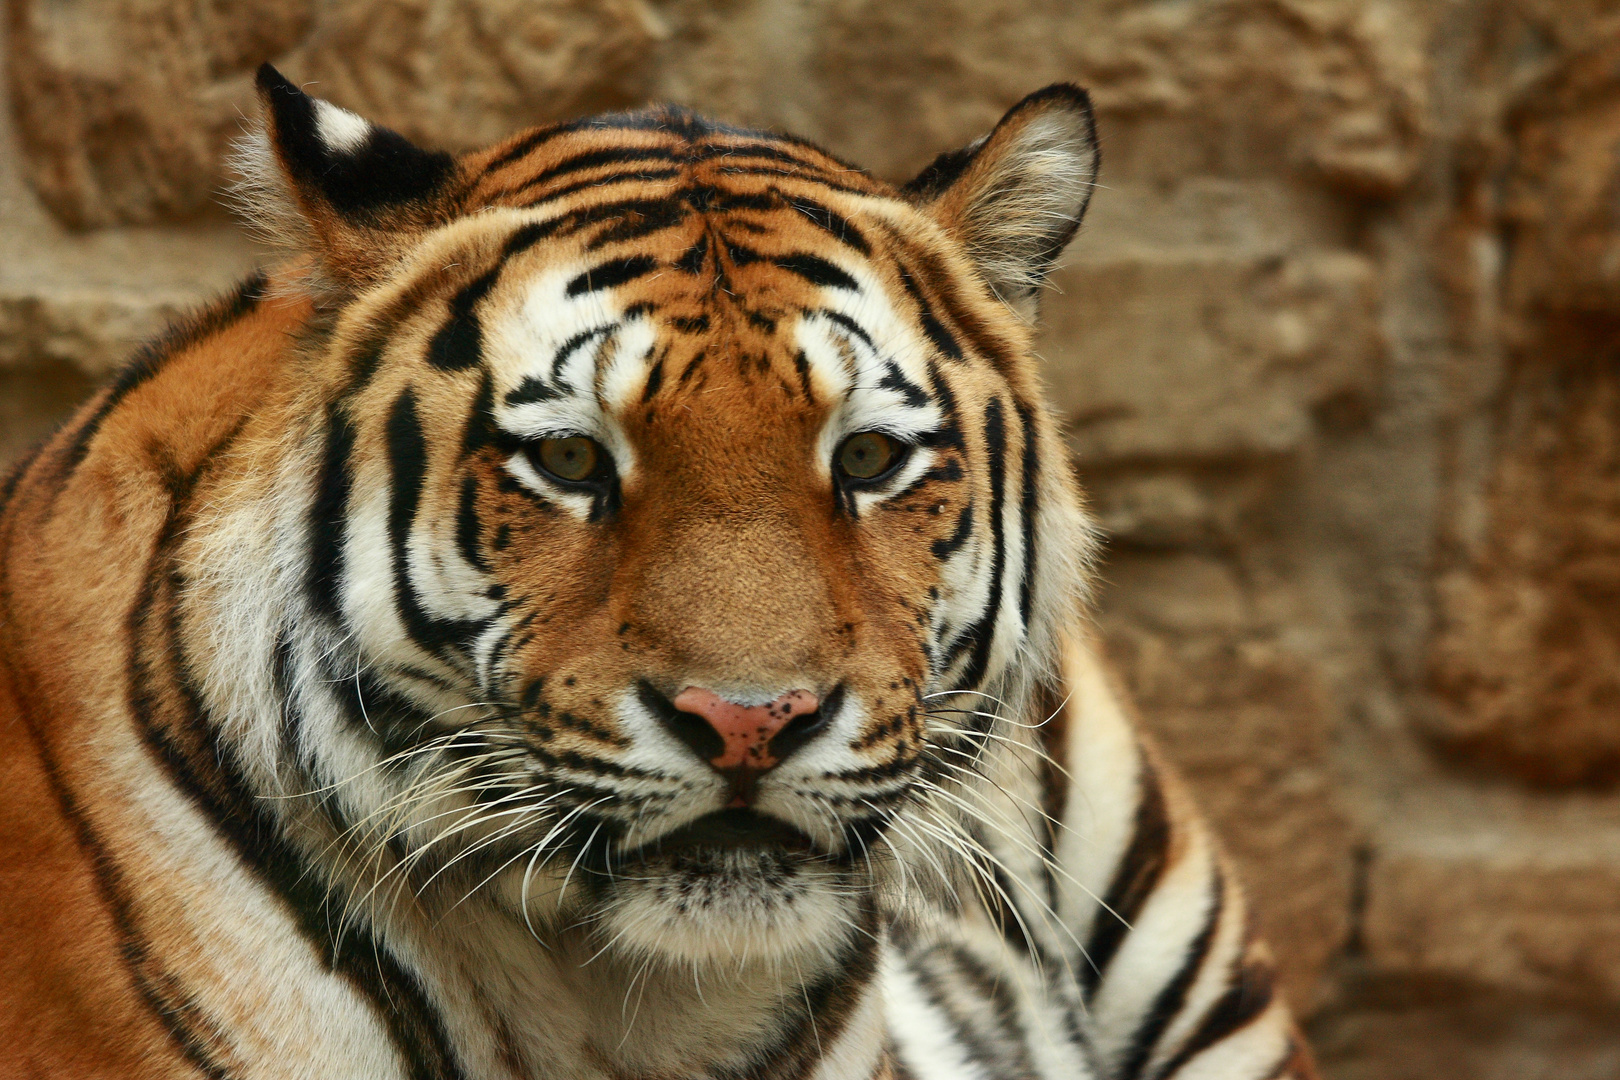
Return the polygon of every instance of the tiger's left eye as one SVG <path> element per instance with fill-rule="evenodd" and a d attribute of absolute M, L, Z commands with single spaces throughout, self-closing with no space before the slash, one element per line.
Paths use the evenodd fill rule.
<path fill-rule="evenodd" d="M 604 456 L 602 449 L 594 440 L 583 436 L 541 439 L 530 449 L 530 458 L 544 471 L 566 482 L 577 483 L 589 480 L 597 473 Z"/>
<path fill-rule="evenodd" d="M 840 448 L 837 457 L 839 470 L 847 477 L 857 480 L 871 480 L 880 477 L 898 463 L 903 451 L 902 445 L 881 432 L 869 431 L 855 434 L 846 439 Z"/>

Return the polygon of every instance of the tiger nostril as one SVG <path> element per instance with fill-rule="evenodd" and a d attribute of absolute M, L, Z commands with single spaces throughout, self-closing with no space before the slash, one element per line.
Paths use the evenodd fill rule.
<path fill-rule="evenodd" d="M 704 761 L 709 761 L 724 754 L 726 746 L 725 739 L 700 715 L 678 709 L 670 699 L 648 683 L 642 682 L 638 687 L 638 697 L 643 706 L 663 723 L 666 729 Z"/>
<path fill-rule="evenodd" d="M 783 760 L 819 735 L 840 710 L 844 694 L 843 686 L 839 685 L 820 701 L 813 711 L 792 716 L 770 740 L 768 744 L 769 753 L 779 762 Z"/>
<path fill-rule="evenodd" d="M 793 690 L 764 705 L 743 705 L 726 699 L 706 688 L 687 686 L 672 700 L 644 682 L 639 687 L 640 700 L 676 738 L 716 769 L 726 774 L 757 774 L 773 768 L 825 728 L 824 716 L 830 715 L 816 695 L 806 690 Z M 829 704 L 842 699 L 840 690 L 829 696 Z"/>

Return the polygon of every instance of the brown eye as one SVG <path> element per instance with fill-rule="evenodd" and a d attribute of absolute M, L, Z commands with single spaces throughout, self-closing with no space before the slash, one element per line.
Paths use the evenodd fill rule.
<path fill-rule="evenodd" d="M 869 431 L 855 434 L 843 442 L 838 454 L 838 467 L 848 477 L 858 480 L 871 480 L 884 474 L 900 459 L 901 447 L 893 439 L 879 432 Z"/>
<path fill-rule="evenodd" d="M 604 456 L 602 449 L 593 439 L 581 436 L 551 438 L 539 440 L 537 447 L 533 448 L 530 455 L 544 471 L 563 481 L 577 483 L 592 479 L 597 473 Z"/>

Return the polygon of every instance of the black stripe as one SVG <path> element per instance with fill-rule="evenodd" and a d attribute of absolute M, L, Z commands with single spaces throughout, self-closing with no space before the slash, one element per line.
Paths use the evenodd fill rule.
<path fill-rule="evenodd" d="M 992 1003 L 1000 1026 L 1009 1044 L 1017 1056 L 1015 1061 L 1002 1060 L 996 1063 L 997 1077 L 1037 1077 L 1038 1073 L 1029 1054 L 1029 1037 L 1025 1031 L 1016 998 L 1009 992 L 1010 988 L 1006 980 L 986 968 L 979 958 L 960 945 L 950 950 L 950 955 L 961 976 L 974 986 L 980 999 Z"/>
<path fill-rule="evenodd" d="M 1255 961 L 1247 961 L 1240 955 L 1232 965 L 1232 985 L 1210 1008 L 1201 1024 L 1188 1038 L 1179 1051 L 1154 1073 L 1155 1080 L 1166 1080 L 1195 1057 L 1221 1040 L 1244 1028 L 1265 1012 L 1274 998 L 1274 975 L 1268 965 Z"/>
<path fill-rule="evenodd" d="M 464 460 L 495 441 L 493 406 L 493 377 L 487 367 L 482 373 L 477 393 L 469 410 L 462 437 L 461 455 Z"/>
<path fill-rule="evenodd" d="M 579 275 L 569 282 L 565 290 L 566 295 L 571 298 L 588 293 L 616 287 L 650 273 L 659 266 L 658 259 L 648 255 L 639 255 L 609 261 Z"/>
<path fill-rule="evenodd" d="M 719 135 L 766 138 L 810 150 L 825 157 L 825 152 L 805 141 L 719 124 L 690 114 L 672 123 L 675 113 L 662 110 L 644 110 L 636 112 L 596 116 L 538 130 L 521 137 L 484 167 L 484 177 L 510 165 L 559 137 L 581 131 L 656 131 L 678 136 L 688 141 Z M 675 161 L 694 162 L 721 157 L 757 157 L 800 165 L 808 169 L 825 171 L 823 164 L 790 153 L 773 143 L 751 142 L 723 142 L 715 145 L 663 147 L 662 151 Z"/>
<path fill-rule="evenodd" d="M 690 150 L 689 157 L 694 162 L 723 158 L 729 161 L 741 158 L 756 157 L 799 166 L 818 172 L 825 173 L 825 165 L 789 152 L 776 145 L 758 142 L 720 142 Z M 806 148 L 815 149 L 808 144 L 796 144 Z"/>
<path fill-rule="evenodd" d="M 1161 990 L 1128 1044 L 1129 1049 L 1117 1074 L 1120 1080 L 1137 1080 L 1165 1031 L 1185 1002 L 1187 992 L 1203 965 L 1218 926 L 1224 906 L 1224 889 L 1221 875 L 1218 869 L 1212 878 L 1209 908 L 1203 928 L 1191 944 L 1177 973 Z"/>
<path fill-rule="evenodd" d="M 734 267 L 739 268 L 745 267 L 764 260 L 765 256 L 753 249 L 741 244 L 725 239 L 724 244 L 727 257 Z"/>
<path fill-rule="evenodd" d="M 787 199 L 788 205 L 818 227 L 829 233 L 841 242 L 863 255 L 870 255 L 870 245 L 857 228 L 849 221 L 829 208 L 802 196 L 794 196 Z"/>
<path fill-rule="evenodd" d="M 466 371 L 483 359 L 483 330 L 473 309 L 494 287 L 501 272 L 501 267 L 487 271 L 450 298 L 450 316 L 428 344 L 428 362 L 441 371 Z"/>
<path fill-rule="evenodd" d="M 664 356 L 660 355 L 651 368 L 640 400 L 644 403 L 650 401 L 662 385 L 664 369 Z"/>
<path fill-rule="evenodd" d="M 342 902 L 325 891 L 317 876 L 282 834 L 279 824 L 257 803 L 229 748 L 217 740 L 213 724 L 197 712 L 178 720 L 206 742 L 203 753 L 190 753 L 150 720 L 151 712 L 137 712 L 147 742 L 180 790 L 190 798 L 236 851 L 243 864 L 282 900 L 304 938 L 319 952 L 329 970 L 336 972 L 370 1000 L 378 1016 L 385 1022 L 413 1080 L 453 1080 L 462 1076 L 443 1023 L 415 974 L 402 965 L 387 946 L 349 916 Z M 195 690 L 182 683 L 183 694 L 193 709 L 201 709 Z M 176 665 L 183 672 L 185 662 L 172 639 Z M 345 926 L 349 948 L 333 931 Z M 148 693 L 137 693 L 131 705 L 143 705 Z M 144 670 L 137 678 L 154 674 Z"/>
<path fill-rule="evenodd" d="M 520 195 L 561 176 L 606 165 L 637 161 L 660 161 L 679 164 L 681 156 L 668 147 L 613 147 L 588 151 L 566 159 L 499 193 L 495 198 L 507 198 Z"/>
<path fill-rule="evenodd" d="M 189 1004 L 175 1001 L 176 981 L 163 972 L 156 959 L 150 956 L 146 941 L 136 925 L 131 902 L 125 886 L 125 876 L 63 780 L 57 762 L 31 721 L 28 728 L 49 786 L 78 843 L 92 865 L 99 892 L 110 913 L 120 945 L 120 955 L 138 994 L 179 1050 L 182 1056 L 211 1080 L 231 1080 L 232 1074 L 214 1058 L 206 1040 L 199 1037 L 184 1020 L 196 1021 L 196 1008 Z"/>
<path fill-rule="evenodd" d="M 926 393 L 918 386 L 909 380 L 893 360 L 885 360 L 885 375 L 878 382 L 878 387 L 895 391 L 903 395 L 907 406 L 913 408 L 923 408 L 931 403 Z"/>
<path fill-rule="evenodd" d="M 623 220 L 609 224 L 590 239 L 586 250 L 595 250 L 610 244 L 644 239 L 655 234 L 678 226 L 691 216 L 691 208 L 683 201 L 672 198 L 654 208 L 626 214 Z"/>
<path fill-rule="evenodd" d="M 315 611 L 332 618 L 340 618 L 340 587 L 345 561 L 344 549 L 348 507 L 353 481 L 350 463 L 354 448 L 355 432 L 343 407 L 334 403 L 328 406 L 324 453 L 309 517 L 310 550 L 305 584 Z"/>
<path fill-rule="evenodd" d="M 131 392 L 154 377 L 171 358 L 253 312 L 263 300 L 267 279 L 262 271 L 254 271 L 227 296 L 198 312 L 173 324 L 158 338 L 140 347 L 117 376 L 89 417 L 76 430 L 65 456 L 62 480 L 82 463 L 94 438 L 107 418 Z"/>
<path fill-rule="evenodd" d="M 779 268 L 796 275 L 817 286 L 835 288 L 856 292 L 860 291 L 856 282 L 848 273 L 829 261 L 807 253 L 798 253 L 790 255 L 775 257 L 771 261 Z"/>
<path fill-rule="evenodd" d="M 458 506 L 456 535 L 458 547 L 465 561 L 479 571 L 487 572 L 489 567 L 481 548 L 481 525 L 477 510 L 478 478 L 476 474 L 468 473 L 463 480 Z"/>
<path fill-rule="evenodd" d="M 958 286 L 964 284 L 959 275 L 943 263 L 938 253 L 915 242 L 913 238 L 888 223 L 880 222 L 879 226 L 897 248 L 905 253 L 905 263 L 900 267 L 912 275 L 911 284 L 922 282 L 932 291 L 937 302 L 947 315 L 954 329 L 951 340 L 957 340 L 955 333 L 965 336 L 976 354 L 985 358 L 1004 376 L 1009 374 L 1019 355 L 1008 340 L 981 319 L 977 313 L 984 301 L 963 303 Z M 995 299 L 981 286 L 977 286 L 974 291 L 989 299 Z"/>
<path fill-rule="evenodd" d="M 807 356 L 802 349 L 795 352 L 793 359 L 794 366 L 801 389 L 807 402 L 814 403 L 815 399 L 813 391 L 810 367 Z"/>
<path fill-rule="evenodd" d="M 442 735 L 442 731 L 433 727 L 430 716 L 381 677 L 373 668 L 351 662 L 341 663 L 339 656 L 328 651 L 314 661 L 351 731 L 363 740 L 377 743 L 385 760 L 405 754 Z M 445 744 L 445 752 L 453 753 L 455 744 Z M 385 771 L 391 771 L 394 766 L 385 766 Z"/>
<path fill-rule="evenodd" d="M 971 499 L 959 512 L 956 525 L 950 537 L 934 540 L 930 548 L 935 558 L 942 561 L 948 558 L 963 545 L 971 534 L 973 522 L 973 505 Z"/>
<path fill-rule="evenodd" d="M 881 355 L 874 341 L 862 326 L 847 315 L 827 309 L 820 309 L 819 313 L 835 323 L 859 339 L 876 355 Z"/>
<path fill-rule="evenodd" d="M 408 550 L 411 529 L 419 508 L 427 473 L 427 446 L 417 414 L 414 392 L 407 388 L 399 396 L 390 410 L 387 425 L 387 446 L 392 475 L 388 521 L 388 533 L 391 548 L 396 607 L 407 632 L 426 652 L 444 658 L 448 648 L 464 645 L 477 631 L 480 624 L 468 621 L 435 619 L 423 609 L 411 578 Z"/>
<path fill-rule="evenodd" d="M 730 191 L 706 184 L 688 184 L 682 191 L 682 196 L 696 209 L 715 212 L 756 211 L 768 213 L 780 210 L 786 205 L 781 195 L 773 189 L 760 192 L 742 192 Z M 748 227 L 750 223 L 738 222 Z"/>
<path fill-rule="evenodd" d="M 141 993 L 188 1058 L 211 1077 L 229 1077 L 230 1073 L 213 1049 L 226 1043 L 213 1023 L 207 1019 L 178 977 L 163 968 L 160 958 L 150 955 L 131 903 L 122 887 L 123 870 L 95 836 L 87 818 L 83 818 L 83 840 L 88 840 L 98 862 L 98 874 L 105 869 L 109 902 L 121 911 L 118 917 L 127 961 Z M 189 475 L 165 475 L 171 501 L 134 605 L 126 618 L 128 707 L 144 737 L 157 711 L 145 706 L 139 678 L 146 667 L 142 661 L 140 627 L 145 619 L 146 609 L 161 587 L 174 584 L 172 550 L 185 534 L 183 510 L 199 475 L 211 466 L 216 457 L 242 430 L 240 424 L 204 454 L 196 472 Z M 80 818 L 65 784 L 60 789 L 64 810 L 74 819 Z M 55 767 L 41 738 L 41 755 L 54 779 Z"/>
<path fill-rule="evenodd" d="M 956 1040 L 968 1057 L 984 1065 L 991 1075 L 1001 1078 L 1000 1068 L 1006 1064 L 996 1048 L 984 1038 L 973 1018 L 962 1016 L 954 1009 L 941 981 L 929 961 L 949 963 L 948 955 L 943 948 L 936 946 L 921 956 L 906 958 L 906 963 L 926 999 L 947 1021 Z"/>
<path fill-rule="evenodd" d="M 992 548 L 990 583 L 986 609 L 979 619 L 964 635 L 957 649 L 971 645 L 971 657 L 958 685 L 965 688 L 977 687 L 987 671 L 1003 599 L 1002 595 L 1006 556 L 1003 515 L 1006 481 L 1006 450 L 1005 425 L 1000 398 L 993 398 L 986 408 L 984 434 L 991 492 L 988 511 Z"/>
<path fill-rule="evenodd" d="M 1056 877 L 1060 864 L 1056 851 L 1063 810 L 1069 796 L 1070 779 L 1062 763 L 1068 758 L 1068 742 L 1069 728 L 1066 698 L 1049 682 L 1040 680 L 1031 694 L 1036 714 L 1032 721 L 1039 726 L 1038 737 L 1045 752 L 1040 765 L 1040 783 L 1041 821 L 1037 829 L 1042 858 L 1042 875 L 1048 904 L 1053 911 L 1059 910 L 1061 901 Z"/>
<path fill-rule="evenodd" d="M 586 190 L 596 191 L 614 185 L 629 183 L 643 183 L 677 179 L 683 174 L 680 168 L 648 169 L 626 172 L 617 172 L 552 188 L 543 195 L 518 204 L 520 209 L 533 209 L 562 200 L 570 196 Z M 563 214 L 562 218 L 567 218 L 570 214 Z"/>
<path fill-rule="evenodd" d="M 481 326 L 475 311 L 476 305 L 485 298 L 495 285 L 509 260 L 537 243 L 548 234 L 547 223 L 531 223 L 518 229 L 508 238 L 498 259 L 491 268 L 457 292 L 449 303 L 449 317 L 430 342 L 427 354 L 428 363 L 440 371 L 462 371 L 479 364 L 481 360 Z"/>
<path fill-rule="evenodd" d="M 872 188 L 840 183 L 829 179 L 824 171 L 818 168 L 811 171 L 801 171 L 789 169 L 754 166 L 722 166 L 717 171 L 723 175 L 730 176 L 757 176 L 785 178 L 798 180 L 831 190 L 847 194 L 868 195 L 875 194 Z"/>
<path fill-rule="evenodd" d="M 963 448 L 963 443 L 959 411 L 955 395 L 948 383 L 942 376 L 937 363 L 930 359 L 927 369 L 932 396 L 945 416 L 945 423 L 940 428 L 920 439 L 923 444 L 935 448 Z"/>
<path fill-rule="evenodd" d="M 1087 1000 L 1094 994 L 1131 925 L 1158 884 L 1166 865 L 1170 835 L 1170 824 L 1165 799 L 1156 774 L 1145 759 L 1141 763 L 1138 782 L 1140 787 L 1132 838 L 1117 867 L 1088 939 L 1079 976 Z"/>
<path fill-rule="evenodd" d="M 918 307 L 919 319 L 925 334 L 941 354 L 955 361 L 964 360 L 964 354 L 958 341 L 937 317 L 932 306 L 921 290 L 912 274 L 904 264 L 897 263 L 898 274 L 905 289 Z"/>
<path fill-rule="evenodd" d="M 482 178 L 526 156 L 543 145 L 561 136 L 580 130 L 591 122 L 584 118 L 574 121 L 541 128 L 518 137 L 514 143 L 488 163 L 481 174 Z"/>
<path fill-rule="evenodd" d="M 560 346 L 551 363 L 551 379 L 560 386 L 562 369 L 575 352 L 584 347 L 593 340 L 610 334 L 617 328 L 613 326 L 604 326 L 580 332 L 569 339 Z"/>
<path fill-rule="evenodd" d="M 694 275 L 699 274 L 703 269 L 708 251 L 708 238 L 706 234 L 697 239 L 690 248 L 675 261 L 674 267 L 684 273 Z"/>
<path fill-rule="evenodd" d="M 515 388 L 506 394 L 504 400 L 507 407 L 516 407 L 558 399 L 567 396 L 562 390 L 552 386 L 536 375 L 529 375 Z"/>
<path fill-rule="evenodd" d="M 1037 436 L 1032 409 L 1021 400 L 1014 404 L 1019 417 L 1023 444 L 1020 513 L 1023 547 L 1019 605 L 1020 617 L 1024 629 L 1027 634 L 1031 624 L 1033 589 L 1036 568 L 1035 525 L 1039 460 Z"/>

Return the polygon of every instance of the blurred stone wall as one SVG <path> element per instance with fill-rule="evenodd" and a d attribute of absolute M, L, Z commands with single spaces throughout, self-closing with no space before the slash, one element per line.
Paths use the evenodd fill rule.
<path fill-rule="evenodd" d="M 1090 86 L 1100 111 L 1105 184 L 1049 300 L 1042 352 L 1076 460 L 1111 536 L 1099 621 L 1149 723 L 1192 777 L 1257 894 L 1261 919 L 1333 1080 L 1582 1080 L 1620 1077 L 1620 40 L 1616 0 L 168 0 L 8 0 L 0 154 L 0 460 L 14 457 L 103 379 L 133 342 L 261 258 L 218 207 L 222 148 L 251 109 L 250 70 L 266 56 L 318 93 L 435 145 L 464 149 L 524 125 L 657 98 L 803 134 L 896 179 L 980 133 L 1023 93 L 1060 78 Z"/>

